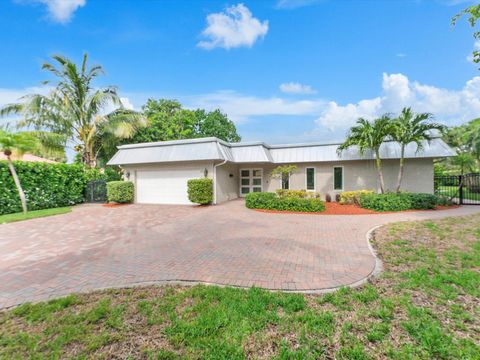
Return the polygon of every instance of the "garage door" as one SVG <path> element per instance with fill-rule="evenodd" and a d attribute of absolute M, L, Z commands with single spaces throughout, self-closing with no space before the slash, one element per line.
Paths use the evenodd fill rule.
<path fill-rule="evenodd" d="M 187 187 L 187 182 L 189 179 L 198 178 L 202 175 L 200 169 L 177 169 L 173 170 L 137 171 L 136 182 L 137 202 L 147 204 L 193 204 L 188 200 Z"/>

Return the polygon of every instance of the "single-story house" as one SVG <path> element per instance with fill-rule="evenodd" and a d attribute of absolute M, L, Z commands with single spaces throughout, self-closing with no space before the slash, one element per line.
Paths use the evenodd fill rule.
<path fill-rule="evenodd" d="M 334 199 L 337 192 L 365 189 L 379 189 L 373 153 L 361 154 L 354 146 L 338 155 L 337 151 L 339 144 L 308 143 L 280 145 L 269 145 L 262 142 L 251 142 L 229 143 L 213 137 L 193 139 L 134 144 L 119 146 L 118 151 L 107 164 L 123 167 L 125 179 L 135 182 L 135 202 L 140 203 L 167 204 L 191 204 L 187 195 L 187 180 L 194 178 L 208 177 L 214 180 L 214 204 L 244 196 L 251 192 L 274 191 L 282 187 L 282 180 L 270 177 L 271 170 L 282 164 L 293 164 L 298 167 L 291 175 L 287 186 L 291 189 L 302 189 L 319 192 L 324 199 L 327 193 Z M 402 188 L 409 191 L 433 193 L 433 159 L 454 156 L 455 152 L 439 138 L 424 144 L 423 149 L 418 151 L 415 144 L 408 144 L 405 154 L 406 162 Z M 385 181 L 387 188 L 394 189 L 398 173 L 400 146 L 394 142 L 385 142 L 381 147 Z"/>

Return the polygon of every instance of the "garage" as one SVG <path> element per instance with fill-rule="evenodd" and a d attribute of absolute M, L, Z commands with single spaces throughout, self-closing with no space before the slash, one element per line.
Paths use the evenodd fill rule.
<path fill-rule="evenodd" d="M 144 204 L 193 204 L 188 200 L 187 187 L 187 182 L 189 179 L 198 178 L 201 173 L 199 169 L 171 169 L 153 170 L 139 170 L 136 174 L 136 202 Z"/>

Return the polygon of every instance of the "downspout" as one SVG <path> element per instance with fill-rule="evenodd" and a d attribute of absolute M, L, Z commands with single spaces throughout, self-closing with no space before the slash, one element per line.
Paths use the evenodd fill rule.
<path fill-rule="evenodd" d="M 220 152 L 222 155 L 224 159 L 224 161 L 220 163 L 214 165 L 213 170 L 213 204 L 216 205 L 217 203 L 217 175 L 216 171 L 217 167 L 221 166 L 227 163 L 228 161 L 226 156 L 224 152 L 223 151 L 222 147 L 218 145 L 218 141 L 217 144 L 218 148 L 219 147 Z"/>

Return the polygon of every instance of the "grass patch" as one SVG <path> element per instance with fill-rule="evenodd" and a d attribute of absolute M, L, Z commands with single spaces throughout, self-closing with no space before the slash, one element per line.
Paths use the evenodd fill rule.
<path fill-rule="evenodd" d="M 29 211 L 25 214 L 21 213 L 17 213 L 2 215 L 0 215 L 0 224 L 32 219 L 56 215 L 63 214 L 71 212 L 71 207 L 60 207 L 58 208 L 45 209 L 41 210 Z"/>
<path fill-rule="evenodd" d="M 384 262 L 385 272 L 371 283 L 356 289 L 343 288 L 335 292 L 319 296 L 270 292 L 255 288 L 247 290 L 209 286 L 181 287 L 152 287 L 110 290 L 71 296 L 37 304 L 26 304 L 0 314 L 0 358 L 110 358 L 114 355 L 119 358 L 172 359 L 385 359 L 480 359 L 479 335 L 480 331 L 480 216 L 411 223 L 392 224 L 375 232 L 374 246 Z"/>

